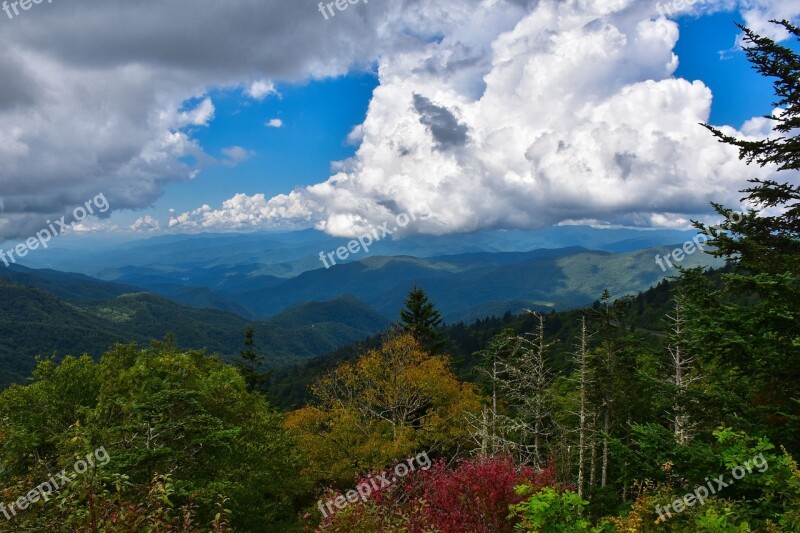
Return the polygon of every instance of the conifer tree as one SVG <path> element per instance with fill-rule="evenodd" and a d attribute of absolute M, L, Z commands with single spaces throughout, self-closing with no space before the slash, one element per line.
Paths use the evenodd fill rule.
<path fill-rule="evenodd" d="M 444 345 L 445 341 L 437 330 L 444 320 L 440 313 L 429 299 L 423 289 L 415 286 L 410 292 L 405 301 L 405 307 L 400 313 L 400 325 L 404 332 L 411 334 L 426 350 L 433 354 L 438 353 Z"/>
<path fill-rule="evenodd" d="M 702 285 L 690 290 L 695 296 L 688 309 L 694 310 L 689 326 L 693 331 L 694 343 L 708 362 L 724 362 L 724 367 L 746 372 L 750 383 L 744 402 L 758 406 L 753 415 L 772 425 L 775 439 L 787 442 L 798 442 L 800 434 L 785 422 L 800 415 L 800 273 L 800 185 L 768 179 L 751 179 L 752 186 L 741 191 L 749 210 L 743 214 L 717 203 L 711 204 L 724 220 L 717 228 L 695 223 L 696 228 L 709 237 L 710 253 L 726 260 L 730 270 L 723 277 L 721 287 L 709 293 Z M 789 171 L 794 175 L 800 168 L 800 56 L 789 48 L 740 25 L 744 35 L 744 51 L 755 69 L 764 76 L 774 78 L 774 87 L 778 100 L 773 104 L 779 109 L 766 119 L 773 122 L 773 135 L 761 140 L 738 139 L 710 125 L 705 125 L 720 141 L 738 148 L 740 159 L 761 166 L 774 165 L 778 171 Z M 800 29 L 786 21 L 773 21 L 796 39 L 800 40 Z M 703 282 L 687 273 L 687 281 Z M 736 370 L 730 370 L 732 389 Z"/>
<path fill-rule="evenodd" d="M 264 363 L 264 357 L 257 354 L 254 337 L 254 331 L 253 327 L 249 327 L 244 331 L 245 341 L 245 349 L 240 351 L 240 355 L 235 364 L 245 380 L 249 393 L 261 389 L 266 382 L 266 376 L 262 370 Z"/>

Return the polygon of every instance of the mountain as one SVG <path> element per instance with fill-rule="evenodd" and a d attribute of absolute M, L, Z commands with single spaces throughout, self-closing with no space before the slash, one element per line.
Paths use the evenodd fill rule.
<path fill-rule="evenodd" d="M 132 285 L 104 282 L 82 274 L 62 272 L 50 269 L 42 269 L 36 270 L 12 264 L 10 268 L 0 268 L 0 277 L 22 285 L 40 289 L 51 294 L 70 301 L 79 302 L 88 302 L 113 298 L 127 293 L 141 291 Z"/>
<path fill-rule="evenodd" d="M 9 304 L 0 313 L 3 339 L 0 349 L 0 382 L 18 381 L 32 370 L 34 354 L 87 353 L 96 357 L 115 342 L 147 342 L 173 331 L 182 347 L 204 348 L 230 357 L 240 351 L 244 327 L 254 320 L 258 343 L 271 365 L 317 356 L 385 329 L 392 317 L 396 317 L 409 290 L 415 285 L 424 287 L 449 324 L 531 309 L 543 311 L 566 310 L 590 304 L 607 287 L 615 298 L 646 289 L 676 272 L 660 270 L 653 259 L 656 254 L 666 255 L 674 246 L 619 252 L 573 247 L 500 252 L 487 251 L 488 236 L 471 236 L 478 250 L 427 257 L 401 256 L 370 256 L 328 269 L 319 268 L 286 278 L 274 275 L 282 263 L 259 263 L 259 257 L 271 256 L 270 261 L 295 260 L 324 241 L 317 232 L 302 232 L 296 244 L 287 235 L 201 236 L 170 236 L 113 247 L 116 260 L 146 263 L 141 256 L 148 249 L 161 264 L 106 266 L 97 272 L 112 281 L 49 269 L 35 270 L 18 265 L 0 270 L 1 294 Z M 592 238 L 606 247 L 624 249 L 659 240 L 656 232 L 602 234 L 604 241 L 593 230 L 566 228 L 575 240 Z M 711 257 L 698 253 L 687 257 L 681 266 L 718 265 Z M 230 251 L 234 243 L 244 255 L 223 259 L 214 255 Z M 508 248 L 507 235 L 494 236 L 495 245 Z M 464 247 L 467 240 L 452 239 L 453 248 Z M 187 252 L 195 243 L 204 251 L 200 254 Z M 259 251 L 268 242 L 272 252 Z"/>
<path fill-rule="evenodd" d="M 477 369 L 481 363 L 478 353 L 485 349 L 494 336 L 509 328 L 519 334 L 532 333 L 536 327 L 536 320 L 527 313 L 504 313 L 472 322 L 460 322 L 444 327 L 441 332 L 447 343 L 444 350 L 451 358 L 453 369 L 461 380 L 479 383 L 484 383 L 485 374 Z M 344 361 L 351 361 L 371 349 L 377 348 L 383 340 L 379 335 L 341 348 L 323 356 L 306 359 L 274 371 L 268 387 L 270 402 L 283 409 L 290 410 L 305 405 L 310 400 L 309 387 L 316 379 L 331 371 Z M 629 331 L 637 331 L 641 341 L 640 348 L 658 350 L 666 334 L 664 317 L 673 311 L 672 302 L 676 281 L 665 280 L 634 296 L 623 314 L 622 320 Z M 587 309 L 575 309 L 567 311 L 552 312 L 545 315 L 545 326 L 548 348 L 548 361 L 554 368 L 563 369 L 569 367 L 580 325 L 580 317 Z M 708 272 L 710 279 L 717 280 L 726 269 Z"/>
<path fill-rule="evenodd" d="M 147 343 L 171 332 L 175 334 L 180 347 L 202 349 L 229 357 L 238 353 L 242 346 L 244 330 L 250 322 L 240 316 L 216 310 L 191 308 L 150 293 L 126 293 L 107 300 L 92 300 L 71 297 L 74 287 L 60 291 L 66 296 L 60 297 L 38 288 L 52 284 L 57 275 L 47 271 L 41 279 L 35 273 L 25 272 L 21 275 L 5 273 L 0 279 L 0 297 L 5 304 L 0 312 L 0 387 L 24 380 L 34 368 L 36 356 L 89 354 L 95 358 L 116 343 Z M 273 367 L 301 358 L 318 356 L 381 331 L 389 325 L 390 321 L 350 295 L 335 300 L 303 304 L 265 321 L 254 323 L 256 341 L 260 352 Z M 104 283 L 67 275 L 64 279 L 86 284 L 88 292 L 99 297 L 104 291 Z M 113 292 L 123 289 L 110 283 L 105 290 Z M 12 281 L 8 277 L 16 277 L 28 286 Z"/>
<path fill-rule="evenodd" d="M 268 316 L 311 298 L 331 299 L 349 292 L 385 316 L 396 316 L 408 291 L 416 284 L 422 286 L 436 303 L 449 323 L 528 308 L 544 310 L 556 309 L 561 310 L 587 305 L 596 299 L 607 287 L 614 297 L 635 294 L 678 272 L 661 270 L 654 261 L 655 254 L 665 255 L 674 246 L 623 253 L 614 253 L 576 248 L 488 254 L 484 252 L 427 258 L 418 258 L 406 256 L 368 258 L 358 262 L 339 265 L 330 269 L 307 272 L 272 287 L 222 293 L 225 297 L 238 302 L 248 301 L 252 310 L 259 316 Z M 719 262 L 704 254 L 699 253 L 686 257 L 682 266 L 710 265 L 719 267 Z"/>
<path fill-rule="evenodd" d="M 235 271 L 238 267 L 250 268 L 257 264 L 261 274 L 287 279 L 308 271 L 322 268 L 318 253 L 332 251 L 346 244 L 350 239 L 332 237 L 322 232 L 310 229 L 301 231 L 240 234 L 176 234 L 125 242 L 101 241 L 74 236 L 63 236 L 52 243 L 46 253 L 29 254 L 21 263 L 32 268 L 48 268 L 63 271 L 78 272 L 110 281 L 117 281 L 115 271 L 127 267 L 183 274 L 194 280 L 191 284 L 212 288 L 209 283 L 196 280 L 193 276 L 222 270 Z M 375 243 L 369 253 L 352 257 L 350 262 L 374 256 L 409 256 L 421 258 L 483 252 L 493 253 L 526 252 L 530 250 L 580 247 L 589 250 L 625 252 L 684 242 L 694 235 L 695 231 L 661 230 L 643 230 L 620 228 L 601 229 L 587 226 L 561 226 L 538 231 L 496 230 L 438 236 L 414 235 L 396 239 L 387 238 Z"/>
<path fill-rule="evenodd" d="M 274 266 L 250 263 L 202 268 L 155 265 L 144 267 L 129 266 L 104 270 L 100 274 L 114 283 L 139 287 L 140 291 L 153 292 L 188 306 L 226 311 L 251 319 L 265 319 L 296 305 L 319 299 L 328 300 L 347 294 L 353 295 L 387 317 L 395 317 L 405 296 L 415 283 L 428 289 L 449 322 L 474 319 L 527 309 L 565 309 L 588 304 L 606 287 L 616 296 L 635 293 L 676 272 L 663 272 L 654 260 L 656 254 L 664 255 L 674 247 L 663 247 L 623 252 L 597 251 L 575 246 L 555 249 L 539 249 L 521 252 L 475 252 L 427 257 L 401 256 L 373 256 L 335 266 L 329 269 L 319 268 L 288 278 L 273 276 Z M 709 256 L 699 253 L 685 258 L 684 266 L 719 266 L 719 262 Z M 634 246 L 628 241 L 611 245 L 624 249 Z M 640 236 L 637 242 L 651 244 L 651 238 Z"/>
<path fill-rule="evenodd" d="M 307 301 L 332 299 L 351 293 L 386 317 L 395 317 L 408 290 L 418 282 L 436 299 L 449 322 L 526 309 L 566 309 L 590 302 L 606 286 L 616 295 L 634 293 L 675 272 L 662 272 L 652 259 L 667 244 L 686 242 L 694 232 L 667 230 L 601 229 L 583 226 L 563 226 L 540 231 L 485 231 L 462 235 L 415 236 L 377 241 L 368 254 L 356 254 L 327 271 L 319 260 L 320 252 L 329 252 L 348 242 L 314 230 L 279 233 L 172 235 L 123 243 L 100 243 L 94 246 L 79 239 L 62 239 L 46 252 L 25 259 L 53 269 L 76 271 L 126 288 L 123 292 L 151 292 L 190 307 L 214 309 L 261 321 Z M 685 265 L 719 266 L 709 257 L 699 253 L 686 259 Z M 42 288 L 58 295 L 70 296 L 48 286 Z"/>
<path fill-rule="evenodd" d="M 360 340 L 385 330 L 391 325 L 391 321 L 351 295 L 346 295 L 327 301 L 307 302 L 291 308 L 265 321 L 255 324 L 255 332 L 258 346 L 265 348 L 272 358 L 273 366 L 295 361 L 299 358 L 308 358 L 331 352 L 337 348 Z"/>

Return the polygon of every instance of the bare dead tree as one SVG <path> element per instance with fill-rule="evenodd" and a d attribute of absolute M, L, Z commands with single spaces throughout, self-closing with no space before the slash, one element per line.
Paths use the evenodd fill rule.
<path fill-rule="evenodd" d="M 590 355 L 588 349 L 588 341 L 589 337 L 586 324 L 586 317 L 584 314 L 581 318 L 581 330 L 576 349 L 573 355 L 573 362 L 576 366 L 577 380 L 580 388 L 579 407 L 577 415 L 579 419 L 578 434 L 578 473 L 577 486 L 579 496 L 583 497 L 585 481 L 585 469 L 587 445 L 587 435 L 590 413 L 590 407 L 588 401 L 589 388 L 594 382 L 590 362 Z M 594 455 L 593 453 L 591 472 L 591 484 L 594 484 Z M 592 438 L 592 448 L 594 451 L 594 442 Z"/>
<path fill-rule="evenodd" d="M 546 353 L 548 346 L 545 342 L 544 316 L 534 311 L 528 311 L 538 322 L 534 332 L 517 338 L 519 349 L 514 351 L 507 370 L 507 378 L 502 384 L 507 397 L 517 408 L 519 422 L 518 426 L 525 441 L 530 442 L 530 462 L 539 470 L 545 462 L 544 449 L 547 441 L 554 433 L 552 421 L 552 396 L 550 388 L 555 376 L 548 364 Z"/>
<path fill-rule="evenodd" d="M 519 455 L 518 444 L 511 438 L 517 421 L 501 413 L 500 392 L 507 377 L 509 365 L 508 360 L 512 358 L 515 351 L 519 349 L 518 337 L 507 331 L 495 337 L 487 349 L 479 353 L 484 362 L 483 366 L 477 369 L 488 379 L 491 390 L 491 396 L 489 400 L 489 405 L 485 406 L 479 417 L 473 416 L 469 418 L 470 432 L 473 440 L 478 447 L 472 452 L 477 452 L 483 455 L 501 453 L 511 455 Z"/>
<path fill-rule="evenodd" d="M 513 454 L 522 462 L 531 464 L 538 469 L 542 468 L 546 460 L 547 443 L 554 432 L 551 386 L 555 376 L 547 363 L 545 336 L 544 317 L 538 313 L 529 311 L 537 320 L 538 324 L 534 332 L 523 335 L 515 335 L 508 331 L 494 339 L 489 349 L 481 353 L 485 362 L 482 371 L 489 381 L 491 388 L 490 403 L 481 419 L 473 421 L 473 439 L 480 447 L 482 453 L 500 453 Z M 501 399 L 513 407 L 513 413 L 501 413 Z"/>
<path fill-rule="evenodd" d="M 670 355 L 671 371 L 671 385 L 674 391 L 674 401 L 670 417 L 672 422 L 675 439 L 678 444 L 687 445 L 692 439 L 694 426 L 688 413 L 688 393 L 690 385 L 702 378 L 694 369 L 695 358 L 689 355 L 684 347 L 685 325 L 683 300 L 679 295 L 675 300 L 675 307 L 674 316 L 666 315 L 671 324 L 671 342 L 667 348 Z"/>

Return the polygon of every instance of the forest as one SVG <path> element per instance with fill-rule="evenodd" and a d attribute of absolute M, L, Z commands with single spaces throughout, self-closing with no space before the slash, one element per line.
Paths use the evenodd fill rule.
<path fill-rule="evenodd" d="M 397 323 L 380 336 L 304 366 L 267 373 L 252 328 L 246 331 L 241 355 L 232 365 L 205 351 L 180 351 L 173 336 L 142 345 L 118 345 L 97 360 L 87 356 L 42 359 L 27 385 L 11 385 L 0 396 L 0 531 L 110 532 L 215 531 L 445 532 L 800 532 L 800 194 L 800 186 L 792 184 L 800 167 L 800 55 L 744 27 L 747 56 L 757 71 L 775 82 L 774 137 L 757 141 L 734 138 L 708 124 L 709 135 L 738 148 L 742 159 L 753 165 L 774 165 L 789 176 L 786 182 L 754 179 L 741 195 L 749 210 L 737 218 L 738 206 L 713 205 L 723 222 L 717 228 L 695 223 L 698 232 L 708 237 L 709 252 L 727 263 L 720 270 L 683 269 L 675 279 L 634 297 L 613 300 L 607 291 L 590 308 L 547 314 L 535 312 L 448 326 L 421 286 L 410 292 Z M 800 40 L 800 29 L 785 21 L 776 23 Z"/>

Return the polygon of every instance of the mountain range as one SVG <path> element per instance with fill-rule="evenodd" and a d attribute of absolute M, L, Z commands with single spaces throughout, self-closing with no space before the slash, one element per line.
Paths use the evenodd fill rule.
<path fill-rule="evenodd" d="M 233 358 L 242 347 L 244 328 L 253 324 L 259 349 L 271 367 L 322 355 L 385 330 L 396 318 L 411 287 L 422 286 L 450 324 L 529 309 L 564 310 L 591 304 L 607 287 L 615 298 L 645 290 L 671 274 L 656 266 L 653 256 L 666 253 L 692 234 L 674 231 L 602 230 L 571 227 L 538 232 L 487 232 L 475 235 L 434 238 L 433 246 L 426 238 L 380 243 L 383 255 L 367 255 L 326 270 L 318 261 L 319 250 L 335 249 L 341 241 L 314 231 L 279 234 L 166 236 L 123 244 L 106 243 L 91 247 L 72 246 L 30 255 L 29 266 L 16 265 L 0 270 L 0 295 L 6 303 L 0 315 L 0 385 L 21 381 L 33 370 L 36 355 L 88 354 L 97 357 L 115 343 L 145 343 L 174 332 L 181 347 L 203 349 Z M 681 266 L 719 265 L 708 255 L 689 255 Z M 552 245 L 556 239 L 571 245 L 523 249 L 534 244 Z M 433 248 L 445 253 L 428 255 Z"/>

